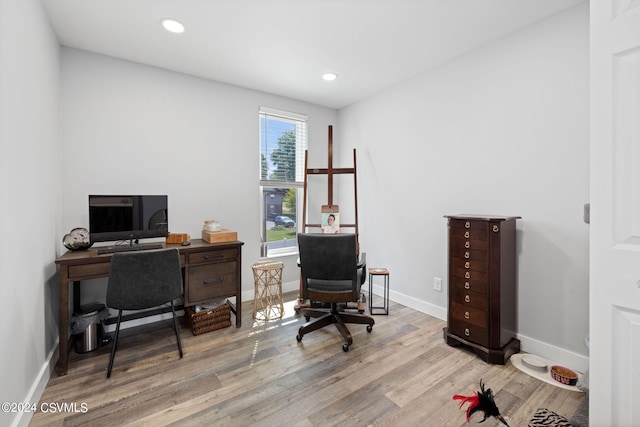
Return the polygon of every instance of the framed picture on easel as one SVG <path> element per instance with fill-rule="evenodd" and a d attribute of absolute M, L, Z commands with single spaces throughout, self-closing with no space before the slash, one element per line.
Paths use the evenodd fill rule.
<path fill-rule="evenodd" d="M 321 207 L 321 227 L 322 233 L 331 234 L 338 234 L 340 231 L 340 222 L 339 207 L 336 205 L 325 205 Z"/>

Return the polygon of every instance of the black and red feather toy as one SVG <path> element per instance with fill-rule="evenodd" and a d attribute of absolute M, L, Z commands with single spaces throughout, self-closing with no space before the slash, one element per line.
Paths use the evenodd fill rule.
<path fill-rule="evenodd" d="M 500 413 L 495 403 L 492 390 L 490 388 L 485 390 L 484 383 L 480 379 L 480 390 L 471 396 L 454 395 L 453 400 L 461 400 L 459 407 L 461 408 L 466 403 L 470 404 L 468 405 L 466 413 L 467 422 L 470 422 L 471 416 L 475 413 L 480 411 L 484 413 L 484 418 L 480 422 L 484 422 L 491 415 L 508 427 L 510 427 Z"/>

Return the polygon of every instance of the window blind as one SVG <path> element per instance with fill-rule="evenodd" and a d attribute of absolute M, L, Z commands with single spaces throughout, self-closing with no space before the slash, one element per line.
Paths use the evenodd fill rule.
<path fill-rule="evenodd" d="M 261 186 L 290 186 L 303 183 L 304 177 L 304 152 L 307 148 L 307 115 L 294 113 L 263 106 L 260 106 L 259 116 L 260 120 L 260 149 L 261 159 L 260 176 Z"/>

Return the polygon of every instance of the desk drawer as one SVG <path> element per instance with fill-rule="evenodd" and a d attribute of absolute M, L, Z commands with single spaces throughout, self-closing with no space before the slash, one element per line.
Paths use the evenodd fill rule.
<path fill-rule="evenodd" d="M 237 276 L 237 261 L 227 262 L 207 264 L 188 267 L 188 287 L 186 287 L 186 298 L 185 305 L 192 305 L 196 303 L 224 297 L 228 297 L 236 295 Z"/>
<path fill-rule="evenodd" d="M 190 253 L 188 256 L 188 260 L 189 264 L 212 263 L 210 262 L 224 261 L 238 258 L 238 250 L 235 248 L 228 249 L 218 250 L 213 250 L 200 252 Z"/>
<path fill-rule="evenodd" d="M 77 265 L 72 265 L 68 267 L 68 272 L 69 280 L 72 281 L 89 278 L 96 277 L 107 277 L 109 273 L 110 267 L 110 262 L 106 262 L 102 263 L 87 264 Z"/>

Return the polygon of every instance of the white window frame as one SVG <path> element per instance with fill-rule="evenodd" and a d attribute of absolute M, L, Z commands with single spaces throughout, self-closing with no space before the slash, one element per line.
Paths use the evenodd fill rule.
<path fill-rule="evenodd" d="M 304 185 L 304 153 L 308 146 L 307 115 L 286 111 L 260 105 L 259 112 L 259 124 L 260 130 L 259 141 L 260 169 L 259 173 L 260 185 L 260 230 L 261 240 L 266 238 L 268 224 L 266 208 L 267 204 L 265 189 L 296 189 L 296 223 L 295 228 L 297 233 L 301 228 L 302 210 L 302 204 Z M 265 117 L 295 124 L 296 128 L 296 162 L 295 181 L 262 179 L 262 155 L 264 150 L 263 145 L 263 128 L 262 121 Z M 265 242 L 269 248 L 267 253 L 268 257 L 297 254 L 297 243 L 294 238 L 292 241 L 279 240 L 270 242 Z M 269 157 L 266 162 L 270 162 Z"/>

